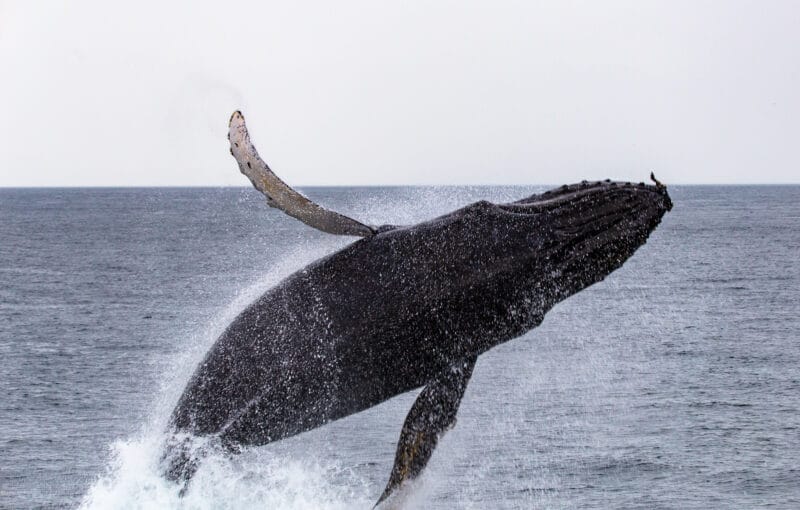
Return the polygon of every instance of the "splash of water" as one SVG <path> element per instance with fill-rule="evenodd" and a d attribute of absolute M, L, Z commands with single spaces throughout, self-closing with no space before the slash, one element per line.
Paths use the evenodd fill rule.
<path fill-rule="evenodd" d="M 201 331 L 187 339 L 186 346 L 169 364 L 171 376 L 165 376 L 150 419 L 134 437 L 114 442 L 111 446 L 111 461 L 106 470 L 93 484 L 83 498 L 80 508 L 86 510 L 167 508 L 182 509 L 225 509 L 272 508 L 303 509 L 341 509 L 356 506 L 369 507 L 372 498 L 367 484 L 335 462 L 323 463 L 309 454 L 275 451 L 269 447 L 254 449 L 234 458 L 221 454 L 213 454 L 206 457 L 185 493 L 180 496 L 181 486 L 163 479 L 160 463 L 169 415 L 192 372 L 204 354 L 226 326 L 247 304 L 294 270 L 335 248 L 336 239 L 318 246 L 302 246 L 291 252 L 257 283 L 239 293 L 235 300 L 214 320 Z"/>
<path fill-rule="evenodd" d="M 179 485 L 167 481 L 160 475 L 159 462 L 163 438 L 156 432 L 118 442 L 112 445 L 113 458 L 107 473 L 94 484 L 84 498 L 80 508 L 85 510 L 169 508 L 180 509 L 248 509 L 252 508 L 321 509 L 335 510 L 357 507 L 369 507 L 371 500 L 368 485 L 335 463 L 323 464 L 316 459 L 298 456 L 295 451 L 289 456 L 271 451 L 267 448 L 255 449 L 235 458 L 224 455 L 212 455 L 204 459 L 186 492 L 181 497 Z"/>

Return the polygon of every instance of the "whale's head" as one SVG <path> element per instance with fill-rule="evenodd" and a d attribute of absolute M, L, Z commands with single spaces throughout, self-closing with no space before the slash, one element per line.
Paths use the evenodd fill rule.
<path fill-rule="evenodd" d="M 327 264 L 326 274 L 359 273 L 342 295 L 387 297 L 375 298 L 375 303 L 391 303 L 416 320 L 436 323 L 457 341 L 452 344 L 460 352 L 480 352 L 500 342 L 516 337 L 536 326 L 556 303 L 605 278 L 619 267 L 641 247 L 672 205 L 667 189 L 659 181 L 653 184 L 598 181 L 564 186 L 511 203 L 499 204 L 481 201 L 437 218 L 411 226 L 381 228 L 377 235 L 354 244 Z"/>
<path fill-rule="evenodd" d="M 508 204 L 498 205 L 504 212 L 511 214 L 506 220 L 512 226 L 507 230 L 511 238 L 504 241 L 510 256 L 526 260 L 527 283 L 537 285 L 541 290 L 540 294 L 547 296 L 551 305 L 603 279 L 620 266 L 644 243 L 673 205 L 665 186 L 652 176 L 655 184 L 602 181 L 567 185 Z"/>
<path fill-rule="evenodd" d="M 407 227 L 380 229 L 378 235 L 363 242 L 370 254 L 358 257 L 360 273 L 376 278 L 376 287 L 401 290 L 404 307 L 416 303 L 437 310 L 452 310 L 453 316 L 446 327 L 457 330 L 484 332 L 496 327 L 507 332 L 496 336 L 510 337 L 535 325 L 554 304 L 605 278 L 618 268 L 643 245 L 672 205 L 666 187 L 656 180 L 654 184 L 603 181 L 585 182 L 564 186 L 511 203 L 499 204 L 482 201 L 425 222 Z"/>

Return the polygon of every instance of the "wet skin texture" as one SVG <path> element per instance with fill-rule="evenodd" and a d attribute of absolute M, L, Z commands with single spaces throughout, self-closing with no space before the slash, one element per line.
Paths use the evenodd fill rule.
<path fill-rule="evenodd" d="M 603 181 L 565 186 L 509 204 L 478 202 L 435 219 L 407 227 L 388 226 L 292 274 L 246 308 L 226 329 L 196 370 L 172 415 L 171 430 L 200 436 L 213 435 L 232 452 L 246 445 L 262 445 L 306 431 L 378 404 L 394 396 L 424 385 L 460 388 L 448 411 L 453 418 L 476 357 L 494 346 L 521 335 L 540 324 L 546 312 L 558 302 L 602 279 L 623 264 L 645 241 L 672 204 L 664 186 Z M 173 456 L 165 471 L 170 479 L 189 479 L 197 466 L 187 455 Z M 464 379 L 451 384 L 441 375 L 463 364 Z M 407 476 L 408 469 L 395 465 L 400 481 Z M 438 417 L 444 404 L 428 412 Z M 411 427 L 411 412 L 402 433 Z M 403 434 L 397 455 L 400 463 Z"/>

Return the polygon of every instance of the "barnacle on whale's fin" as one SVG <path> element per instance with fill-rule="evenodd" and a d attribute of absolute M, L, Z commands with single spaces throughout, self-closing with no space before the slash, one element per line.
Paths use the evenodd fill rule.
<path fill-rule="evenodd" d="M 269 205 L 276 208 L 316 229 L 332 234 L 368 237 L 375 233 L 374 229 L 353 219 L 318 205 L 283 182 L 260 157 L 251 142 L 242 112 L 236 110 L 230 118 L 228 136 L 230 143 L 230 151 L 236 160 L 242 173 L 247 176 L 255 188 L 266 196 Z"/>

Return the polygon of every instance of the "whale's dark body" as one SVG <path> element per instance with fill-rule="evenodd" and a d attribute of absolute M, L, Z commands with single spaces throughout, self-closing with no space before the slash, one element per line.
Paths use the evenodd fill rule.
<path fill-rule="evenodd" d="M 398 446 L 397 459 L 383 499 L 394 488 L 421 471 L 435 447 L 438 436 L 451 425 L 478 354 L 533 329 L 557 302 L 603 279 L 625 262 L 644 242 L 672 205 L 664 186 L 603 181 L 563 187 L 510 204 L 479 202 L 438 218 L 408 227 L 387 227 L 297 271 L 248 306 L 221 335 L 194 374 L 171 417 L 172 430 L 216 437 L 233 451 L 244 445 L 261 445 L 303 432 L 365 409 L 411 389 L 425 386 L 406 420 Z M 181 455 L 173 458 L 168 468 L 171 479 L 191 477 L 194 462 Z"/>

